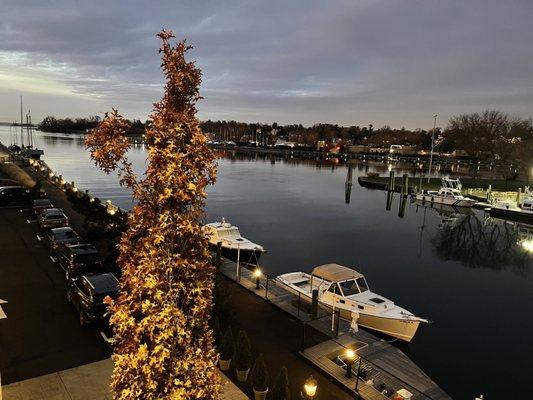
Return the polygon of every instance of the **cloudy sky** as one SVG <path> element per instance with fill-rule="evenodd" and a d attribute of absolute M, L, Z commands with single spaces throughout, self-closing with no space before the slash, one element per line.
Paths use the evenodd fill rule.
<path fill-rule="evenodd" d="M 415 128 L 431 128 L 433 114 L 439 114 L 439 125 L 444 125 L 452 114 L 498 108 L 523 117 L 533 116 L 533 0 L 340 0 L 188 1 L 0 0 L 0 122 L 17 119 L 20 94 L 36 121 L 49 114 L 59 117 L 100 114 L 116 105 L 129 118 L 145 118 L 161 95 L 162 81 L 157 50 L 159 46 L 155 33 L 164 27 L 173 30 L 179 38 L 186 37 L 195 48 L 189 53 L 203 70 L 202 94 L 205 98 L 199 105 L 201 119 L 233 119 L 250 122 L 302 123 L 308 125 L 318 122 Z"/>

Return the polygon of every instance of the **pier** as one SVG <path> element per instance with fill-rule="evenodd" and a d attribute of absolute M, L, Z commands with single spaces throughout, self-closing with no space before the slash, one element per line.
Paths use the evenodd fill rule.
<path fill-rule="evenodd" d="M 324 306 L 319 307 L 314 317 L 309 302 L 302 297 L 293 293 L 283 284 L 263 273 L 258 279 L 253 271 L 242 266 L 237 271 L 237 265 L 232 261 L 221 259 L 218 270 L 228 279 L 235 282 L 266 301 L 296 318 L 300 323 L 300 331 L 287 333 L 301 335 L 301 344 L 299 354 L 310 362 L 323 373 L 336 381 L 346 389 L 364 399 L 383 400 L 392 398 L 398 390 L 405 390 L 412 394 L 411 399 L 423 399 L 446 400 L 452 399 L 412 361 L 404 353 L 389 342 L 361 329 L 356 332 L 350 332 L 350 325 L 348 321 L 338 318 L 337 313 Z M 354 375 L 348 379 L 341 358 L 348 348 L 354 350 L 356 355 L 353 365 Z M 330 339 L 307 347 L 306 336 L 311 329 L 317 330 Z"/>

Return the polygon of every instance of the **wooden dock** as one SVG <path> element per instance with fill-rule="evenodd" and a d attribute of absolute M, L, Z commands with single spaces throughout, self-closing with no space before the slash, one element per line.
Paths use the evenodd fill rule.
<path fill-rule="evenodd" d="M 391 399 L 398 390 L 404 389 L 413 394 L 412 400 L 419 399 L 450 400 L 449 396 L 411 360 L 400 350 L 386 341 L 361 328 L 358 332 L 350 332 L 349 322 L 341 319 L 337 325 L 333 323 L 331 310 L 326 307 L 319 307 L 316 318 L 312 318 L 308 302 L 292 292 L 282 283 L 262 275 L 260 279 L 259 289 L 256 289 L 256 279 L 251 271 L 243 266 L 237 274 L 237 266 L 234 262 L 223 259 L 219 269 L 224 276 L 238 283 L 255 294 L 300 320 L 302 324 L 302 331 L 297 333 L 303 337 L 300 354 L 340 384 L 365 399 L 380 400 Z M 348 347 L 356 351 L 357 359 L 354 365 L 354 372 L 352 378 L 346 378 L 345 369 L 336 362 L 338 356 L 343 354 Z M 317 345 L 305 348 L 305 331 L 309 326 L 332 338 Z M 363 370 L 365 377 L 358 377 L 358 369 Z"/>

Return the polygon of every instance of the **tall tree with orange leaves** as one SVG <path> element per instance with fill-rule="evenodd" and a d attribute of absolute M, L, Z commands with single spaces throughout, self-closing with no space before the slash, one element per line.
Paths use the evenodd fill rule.
<path fill-rule="evenodd" d="M 111 324 L 114 330 L 114 370 L 112 378 L 112 388 L 115 399 L 218 399 L 220 385 L 215 363 L 217 358 L 208 321 L 212 304 L 213 272 L 207 240 L 200 223 L 208 184 L 214 183 L 216 175 L 213 153 L 206 146 L 206 138 L 200 129 L 195 104 L 200 98 L 201 71 L 191 62 L 186 61 L 185 54 L 192 47 L 183 42 L 171 44 L 174 34 L 164 30 L 157 35 L 161 40 L 162 67 L 166 80 L 165 92 L 161 101 L 155 104 L 145 135 L 148 146 L 148 167 L 142 180 L 136 177 L 127 158 L 129 143 L 125 135 L 128 128 L 128 122 L 114 109 L 87 138 L 86 143 L 96 164 L 107 173 L 117 171 L 122 185 L 130 187 L 137 202 L 129 219 L 129 226 L 120 241 L 118 262 L 122 270 L 119 298 L 111 306 Z"/>

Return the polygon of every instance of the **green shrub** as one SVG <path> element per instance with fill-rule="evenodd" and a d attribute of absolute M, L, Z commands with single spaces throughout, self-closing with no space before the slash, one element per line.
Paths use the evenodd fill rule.
<path fill-rule="evenodd" d="M 241 330 L 238 335 L 237 344 L 235 354 L 235 368 L 240 371 L 244 371 L 251 368 L 252 357 L 251 352 L 251 347 L 249 339 L 246 333 Z"/>
<path fill-rule="evenodd" d="M 235 348 L 234 339 L 231 327 L 229 325 L 224 335 L 220 348 L 220 358 L 224 360 L 228 360 L 233 358 L 235 352 Z"/>
<path fill-rule="evenodd" d="M 251 379 L 253 388 L 258 391 L 264 391 L 268 388 L 269 380 L 269 375 L 262 353 L 256 360 L 252 369 L 252 375 Z"/>
<path fill-rule="evenodd" d="M 289 383 L 287 369 L 284 365 L 277 376 L 272 390 L 270 400 L 290 400 L 291 396 L 290 395 Z"/>
<path fill-rule="evenodd" d="M 221 332 L 220 323 L 218 317 L 215 317 L 213 327 L 213 333 L 215 346 L 220 353 L 221 346 L 223 339 L 222 330 Z"/>

